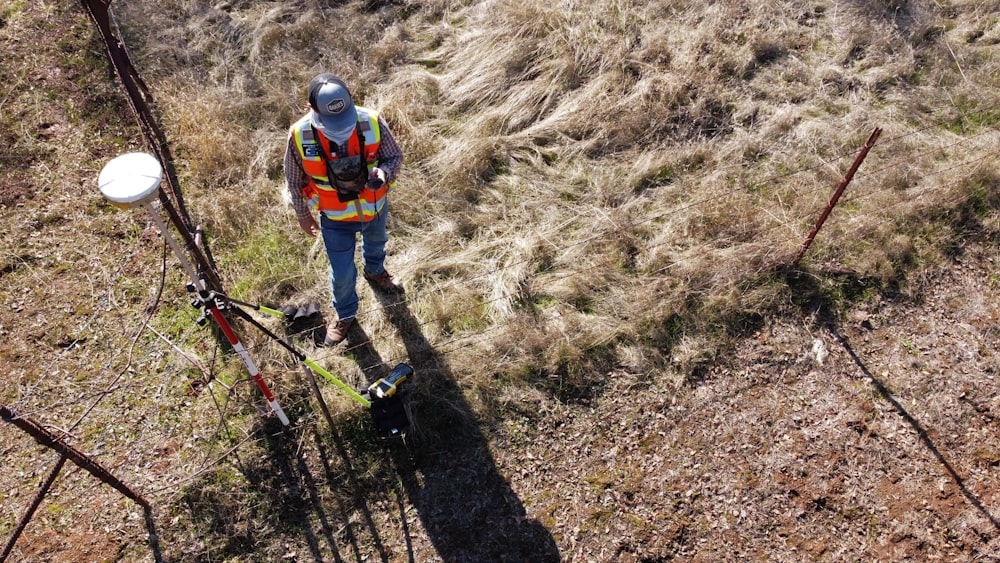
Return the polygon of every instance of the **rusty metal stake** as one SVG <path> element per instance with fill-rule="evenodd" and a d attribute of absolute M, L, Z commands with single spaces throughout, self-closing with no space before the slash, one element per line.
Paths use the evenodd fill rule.
<path fill-rule="evenodd" d="M 799 252 L 791 264 L 793 268 L 797 266 L 815 237 L 855 174 L 858 169 L 882 132 L 881 128 L 875 128 L 873 132 L 843 179 L 814 227 L 803 244 Z"/>
<path fill-rule="evenodd" d="M 75 464 L 103 482 L 114 488 L 133 501 L 146 508 L 151 506 L 145 499 L 122 482 L 101 465 L 85 454 L 74 448 L 32 420 L 20 417 L 11 409 L 4 405 L 0 405 L 0 416 L 4 421 L 9 422 L 20 428 L 41 444 L 63 455 Z"/>
<path fill-rule="evenodd" d="M 67 460 L 67 456 L 63 454 L 59 458 L 56 464 L 34 498 L 31 505 L 22 517 L 0 556 L 0 563 L 4 562 L 10 554 L 15 544 L 32 518 L 35 512 L 48 492 Z"/>
<path fill-rule="evenodd" d="M 20 417 L 14 410 L 0 403 L 0 417 L 4 421 L 14 424 L 41 444 L 60 454 L 59 460 L 36 496 L 31 506 L 22 518 L 17 528 L 0 555 L 0 563 L 6 560 L 14 545 L 52 485 L 67 460 L 69 460 L 95 477 L 114 488 L 149 512 L 151 505 L 142 496 L 135 492 L 90 457 L 71 446 L 61 439 L 32 420 Z"/>

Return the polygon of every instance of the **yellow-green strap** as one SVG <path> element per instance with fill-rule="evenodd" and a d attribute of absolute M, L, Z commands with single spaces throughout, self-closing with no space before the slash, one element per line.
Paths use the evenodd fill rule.
<path fill-rule="evenodd" d="M 286 316 L 282 311 L 273 309 L 262 305 L 258 306 L 258 307 L 261 312 L 274 316 L 282 318 Z"/>
<path fill-rule="evenodd" d="M 371 402 L 366 399 L 354 390 L 311 359 L 305 357 L 304 363 L 314 371 L 339 387 L 358 402 L 367 408 L 371 408 Z"/>

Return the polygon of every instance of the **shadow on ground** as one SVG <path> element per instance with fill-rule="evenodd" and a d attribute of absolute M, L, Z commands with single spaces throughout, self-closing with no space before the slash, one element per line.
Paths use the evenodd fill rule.
<path fill-rule="evenodd" d="M 879 396 L 890 404 L 900 417 L 906 421 L 916 433 L 923 445 L 938 461 L 969 503 L 989 521 L 996 530 L 1000 531 L 1000 522 L 987 509 L 980 498 L 973 493 L 967 486 L 963 478 L 939 449 L 924 427 L 906 409 L 892 394 L 882 381 L 871 372 L 860 357 L 856 354 L 849 341 L 838 329 L 834 322 L 827 322 L 827 328 L 847 353 L 854 363 L 872 384 Z"/>
<path fill-rule="evenodd" d="M 272 419 L 263 420 L 261 449 L 235 449 L 226 465 L 220 464 L 184 491 L 179 501 L 191 518 L 195 540 L 167 549 L 184 551 L 181 560 L 210 561 L 230 559 L 320 561 L 398 561 L 400 555 L 417 562 L 409 519 L 415 510 L 424 532 L 442 562 L 558 562 L 560 555 L 552 535 L 539 522 L 528 517 L 523 504 L 496 467 L 489 445 L 456 379 L 438 353 L 429 344 L 401 295 L 379 297 L 387 316 L 403 340 L 414 375 L 404 390 L 415 418 L 404 440 L 378 437 L 367 410 L 361 409 L 332 418 L 323 403 L 314 411 L 315 400 L 302 385 L 299 396 L 284 397 L 294 426 L 286 429 Z M 380 356 L 358 322 L 349 333 L 345 351 L 356 360 L 370 383 L 389 374 L 391 367 Z M 293 333 L 314 341 L 322 337 L 322 319 L 311 318 Z M 380 513 L 374 518 L 368 503 L 378 503 Z M 283 552 L 287 545 L 299 545 L 298 552 Z"/>
<path fill-rule="evenodd" d="M 373 520 L 340 434 L 321 423 L 304 425 L 288 430 L 269 420 L 261 434 L 265 440 L 263 457 L 232 454 L 230 467 L 220 467 L 206 474 L 194 485 L 186 489 L 180 501 L 190 514 L 198 542 L 180 548 L 185 552 L 179 560 L 212 561 L 236 559 L 252 561 L 354 561 L 373 560 L 373 548 L 382 562 L 390 560 Z M 308 554 L 286 547 L 303 543 L 297 539 L 304 538 Z M 313 442 L 316 453 L 306 454 L 303 445 Z"/>
<path fill-rule="evenodd" d="M 409 400 L 415 419 L 408 435 L 410 448 L 391 447 L 390 451 L 407 501 L 416 509 L 423 527 L 441 559 L 450 562 L 559 562 L 560 556 L 553 537 L 538 521 L 528 518 L 523 504 L 496 466 L 487 441 L 458 383 L 447 365 L 422 334 L 421 325 L 408 309 L 402 295 L 380 295 L 379 299 L 389 319 L 404 342 L 415 377 Z M 358 348 L 357 359 L 371 381 L 383 376 L 391 366 L 385 366 L 369 343 Z"/>
<path fill-rule="evenodd" d="M 887 288 L 880 288 L 877 281 L 858 276 L 852 272 L 841 270 L 826 274 L 825 278 L 796 271 L 786 272 L 786 279 L 790 286 L 796 289 L 802 311 L 815 317 L 817 324 L 825 328 L 845 351 L 855 365 L 872 385 L 876 393 L 891 406 L 895 411 L 914 431 L 923 445 L 939 463 L 969 504 L 977 510 L 996 530 L 1000 530 L 1000 522 L 989 511 L 978 496 L 969 489 L 964 480 L 940 449 L 920 422 L 910 414 L 904 406 L 892 393 L 882 380 L 875 376 L 852 346 L 849 339 L 839 328 L 840 324 L 834 312 L 838 309 L 836 295 L 859 296 L 869 289 L 878 288 L 890 296 L 894 296 L 897 289 L 895 283 Z"/>

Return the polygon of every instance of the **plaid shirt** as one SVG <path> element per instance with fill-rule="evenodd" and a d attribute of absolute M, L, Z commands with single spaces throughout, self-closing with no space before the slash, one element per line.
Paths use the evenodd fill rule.
<path fill-rule="evenodd" d="M 310 182 L 310 177 L 304 170 L 301 157 L 293 135 L 289 135 L 283 163 L 287 189 L 293 209 L 299 219 L 305 219 L 311 216 L 311 209 L 302 195 L 302 187 Z M 403 160 L 403 153 L 387 124 L 380 116 L 378 122 L 380 133 L 380 144 L 376 157 L 378 161 L 378 167 L 387 174 L 387 183 L 394 181 L 398 174 Z M 342 151 L 346 150 L 345 143 L 338 148 Z"/>

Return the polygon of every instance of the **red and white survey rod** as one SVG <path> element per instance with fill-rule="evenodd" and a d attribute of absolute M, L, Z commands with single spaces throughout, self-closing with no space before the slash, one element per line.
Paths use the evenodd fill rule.
<path fill-rule="evenodd" d="M 150 154 L 137 152 L 122 155 L 111 160 L 101 171 L 98 181 L 102 194 L 113 204 L 123 209 L 138 207 L 145 208 L 191 279 L 205 309 L 213 318 L 245 365 L 251 377 L 263 394 L 270 407 L 285 427 L 291 423 L 265 382 L 252 358 L 242 344 L 206 287 L 204 280 L 200 278 L 169 231 L 163 220 L 150 203 L 157 195 L 163 171 L 159 161 Z"/>

